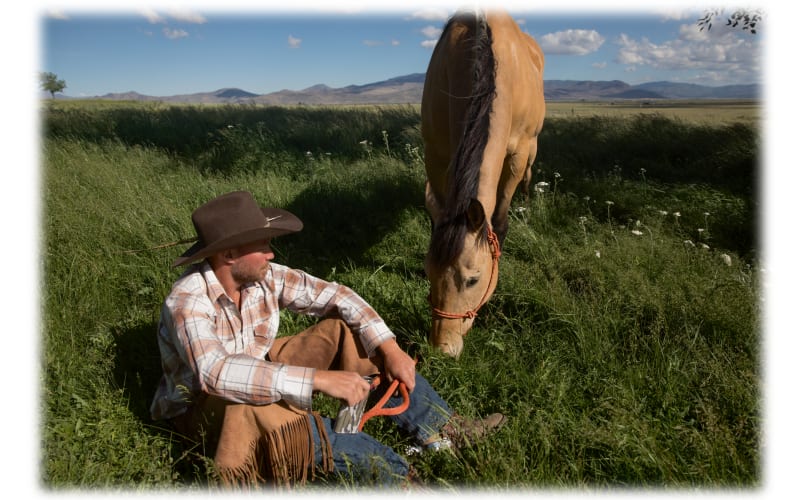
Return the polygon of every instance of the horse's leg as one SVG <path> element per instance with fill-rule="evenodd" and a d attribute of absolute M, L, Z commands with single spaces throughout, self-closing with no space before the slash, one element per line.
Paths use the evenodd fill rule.
<path fill-rule="evenodd" d="M 525 182 L 525 178 L 530 170 L 529 156 L 528 154 L 529 148 L 523 146 L 517 153 L 507 156 L 504 162 L 503 174 L 500 179 L 500 183 L 498 187 L 496 204 L 494 213 L 492 219 L 492 224 L 501 246 L 507 233 L 509 224 L 508 218 L 508 214 L 512 201 L 514 195 L 520 182 Z"/>
<path fill-rule="evenodd" d="M 530 186 L 532 179 L 532 167 L 537 153 L 538 145 L 537 137 L 531 140 L 527 161 L 527 165 L 522 181 L 522 191 L 525 202 L 528 203 L 530 196 Z"/>

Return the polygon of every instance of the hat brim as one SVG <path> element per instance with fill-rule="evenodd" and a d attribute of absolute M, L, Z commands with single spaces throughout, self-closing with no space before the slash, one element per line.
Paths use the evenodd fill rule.
<path fill-rule="evenodd" d="M 262 208 L 263 215 L 270 221 L 269 226 L 246 231 L 212 243 L 208 245 L 201 241 L 195 243 L 173 262 L 172 267 L 184 265 L 203 259 L 222 251 L 234 248 L 267 238 L 272 238 L 300 231 L 303 227 L 302 221 L 293 214 L 285 210 L 277 208 Z"/>

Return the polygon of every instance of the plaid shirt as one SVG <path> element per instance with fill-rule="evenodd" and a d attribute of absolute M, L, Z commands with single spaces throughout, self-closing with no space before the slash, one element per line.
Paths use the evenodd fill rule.
<path fill-rule="evenodd" d="M 241 291 L 241 309 L 228 297 L 208 263 L 204 261 L 191 267 L 178 279 L 162 308 L 158 339 L 164 373 L 151 406 L 151 414 L 154 419 L 172 418 L 184 413 L 196 395 L 203 392 L 235 402 L 259 405 L 268 404 L 284 399 L 302 408 L 310 409 L 315 369 L 270 362 L 265 359 L 278 333 L 280 308 L 315 316 L 338 315 L 357 333 L 368 355 L 372 356 L 379 345 L 394 336 L 382 319 L 365 301 L 348 287 L 316 278 L 306 273 L 273 263 L 262 281 L 245 286 Z"/>

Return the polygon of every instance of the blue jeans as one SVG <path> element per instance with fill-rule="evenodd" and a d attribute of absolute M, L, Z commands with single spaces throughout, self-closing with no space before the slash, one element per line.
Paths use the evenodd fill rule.
<path fill-rule="evenodd" d="M 337 433 L 332 430 L 333 420 L 325 417 L 323 421 L 330 443 L 333 455 L 335 472 L 346 475 L 351 475 L 360 480 L 374 480 L 377 484 L 388 485 L 402 480 L 408 475 L 409 469 L 407 461 L 390 447 L 385 445 L 363 432 L 352 434 Z M 452 410 L 423 377 L 417 374 L 415 389 L 410 395 L 409 408 L 401 414 L 388 417 L 420 444 L 437 434 L 452 414 Z M 315 445 L 315 461 L 319 465 L 322 459 L 320 438 L 314 420 L 311 418 Z M 367 407 L 370 408 L 385 392 L 389 383 L 384 381 L 380 387 L 371 394 Z M 399 406 L 403 400 L 400 396 L 390 398 L 385 407 L 389 408 Z"/>

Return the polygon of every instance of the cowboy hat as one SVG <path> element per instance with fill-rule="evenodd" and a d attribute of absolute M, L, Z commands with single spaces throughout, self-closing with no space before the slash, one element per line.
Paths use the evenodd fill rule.
<path fill-rule="evenodd" d="M 303 226 L 302 221 L 290 212 L 277 208 L 260 208 L 250 192 L 236 191 L 215 198 L 196 209 L 192 214 L 192 221 L 199 240 L 172 263 L 174 267 L 190 263 L 207 257 L 219 252 L 237 247 L 263 239 L 300 231 Z"/>

